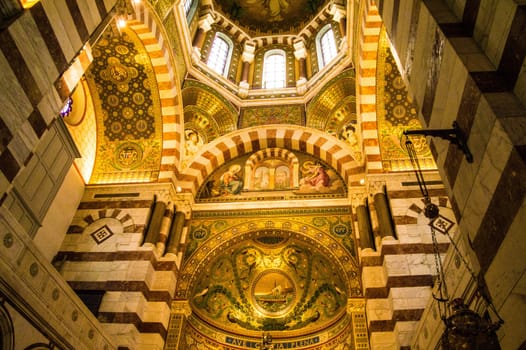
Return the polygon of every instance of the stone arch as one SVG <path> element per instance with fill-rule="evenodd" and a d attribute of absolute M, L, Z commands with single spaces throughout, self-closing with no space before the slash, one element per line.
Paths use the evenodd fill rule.
<path fill-rule="evenodd" d="M 272 157 L 281 159 L 289 165 L 291 180 L 292 187 L 299 187 L 299 161 L 295 154 L 286 149 L 274 148 L 267 148 L 267 149 L 258 151 L 248 158 L 245 164 L 245 182 L 244 180 L 245 188 L 247 189 L 252 187 L 253 176 L 252 176 L 258 165 L 263 160 L 268 157 Z"/>
<path fill-rule="evenodd" d="M 382 22 L 378 9 L 373 0 L 364 1 L 359 13 L 358 40 L 358 50 L 356 66 L 357 77 L 356 81 L 358 93 L 358 119 L 359 129 L 362 131 L 365 155 L 364 156 L 368 173 L 382 173 L 383 169 L 378 138 L 378 128 L 376 110 L 376 88 L 377 54 Z"/>
<path fill-rule="evenodd" d="M 178 172 L 178 166 L 183 158 L 181 153 L 184 137 L 183 127 L 184 121 L 183 107 L 181 92 L 178 84 L 180 80 L 175 65 L 172 49 L 162 24 L 158 24 L 160 21 L 154 11 L 150 9 L 148 2 L 143 1 L 134 5 L 135 11 L 132 15 L 133 20 L 129 21 L 129 25 L 136 33 L 142 41 L 151 60 L 159 90 L 162 113 L 162 154 L 158 182 L 169 182 Z"/>
<path fill-rule="evenodd" d="M 185 192 L 189 192 L 195 195 L 205 180 L 213 171 L 226 162 L 244 154 L 270 148 L 281 148 L 306 153 L 319 158 L 335 169 L 349 186 L 358 185 L 360 176 L 363 172 L 363 167 L 354 159 L 350 153 L 348 144 L 321 131 L 295 125 L 272 125 L 254 127 L 235 131 L 205 146 L 194 158 L 178 179 L 177 184 Z"/>

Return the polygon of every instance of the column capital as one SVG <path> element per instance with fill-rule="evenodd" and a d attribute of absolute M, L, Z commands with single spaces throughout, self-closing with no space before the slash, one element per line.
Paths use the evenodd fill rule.
<path fill-rule="evenodd" d="M 244 43 L 244 50 L 242 54 L 242 61 L 245 62 L 252 63 L 254 59 L 254 54 L 256 46 L 255 43 L 247 41 L 247 42 Z"/>
<path fill-rule="evenodd" d="M 210 30 L 211 28 L 211 26 L 215 21 L 211 13 L 206 13 L 199 18 L 198 25 L 202 30 L 206 32 Z"/>
<path fill-rule="evenodd" d="M 344 7 L 341 5 L 333 3 L 330 7 L 329 9 L 329 13 L 333 16 L 333 20 L 337 22 L 339 22 L 341 19 L 346 17 L 346 12 L 345 7 Z"/>
<path fill-rule="evenodd" d="M 294 54 L 296 59 L 299 60 L 303 58 L 304 60 L 307 56 L 307 53 L 304 41 L 302 40 L 298 40 L 293 43 L 294 49 L 295 49 Z"/>
<path fill-rule="evenodd" d="M 188 300 L 173 300 L 171 306 L 171 313 L 182 314 L 183 314 L 188 318 L 192 313 L 192 311 Z"/>

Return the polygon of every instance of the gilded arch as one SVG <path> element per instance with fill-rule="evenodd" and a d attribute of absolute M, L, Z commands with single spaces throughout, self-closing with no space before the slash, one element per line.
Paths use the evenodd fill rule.
<path fill-rule="evenodd" d="M 226 135 L 220 140 L 215 140 L 207 145 L 194 157 L 189 165 L 180 176 L 178 184 L 184 192 L 189 192 L 195 195 L 206 179 L 213 171 L 230 160 L 241 155 L 269 148 L 277 147 L 301 152 L 312 155 L 322 160 L 336 170 L 348 185 L 358 185 L 360 176 L 364 171 L 363 166 L 353 158 L 346 143 L 321 131 L 295 125 L 282 125 L 278 127 L 274 126 L 256 127 L 235 131 Z"/>

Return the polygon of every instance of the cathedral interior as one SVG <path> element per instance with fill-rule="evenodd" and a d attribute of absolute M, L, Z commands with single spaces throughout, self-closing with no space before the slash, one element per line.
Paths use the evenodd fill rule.
<path fill-rule="evenodd" d="M 80 349 L 222 349 L 373 349 L 526 349 L 526 79 L 526 2 L 507 0 L 0 0 L 0 345 L 5 350 Z"/>

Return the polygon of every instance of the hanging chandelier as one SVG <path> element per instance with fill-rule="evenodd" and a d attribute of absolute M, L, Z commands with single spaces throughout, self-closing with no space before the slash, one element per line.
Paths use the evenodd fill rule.
<path fill-rule="evenodd" d="M 487 311 L 485 317 L 481 317 L 477 312 L 470 310 L 462 298 L 451 299 L 448 293 L 445 277 L 445 273 L 440 256 L 434 223 L 439 217 L 439 208 L 431 200 L 418 159 L 417 154 L 409 135 L 437 136 L 456 144 L 464 153 L 468 162 L 472 162 L 473 159 L 463 135 L 455 123 L 452 129 L 440 130 L 408 130 L 404 132 L 406 138 L 405 145 L 424 201 L 424 216 L 429 219 L 434 252 L 437 277 L 433 297 L 437 302 L 440 316 L 445 325 L 445 329 L 440 341 L 441 348 L 445 350 L 455 350 L 460 349 L 465 350 L 474 349 L 495 350 L 500 348 L 496 334 L 503 322 L 494 306 L 482 280 L 477 277 L 461 253 L 457 245 L 446 230 L 445 232 L 453 248 L 469 273 L 472 281 L 476 287 L 475 296 L 482 298 L 486 305 Z M 497 322 L 491 322 L 488 312 L 490 309 L 497 318 Z"/>

